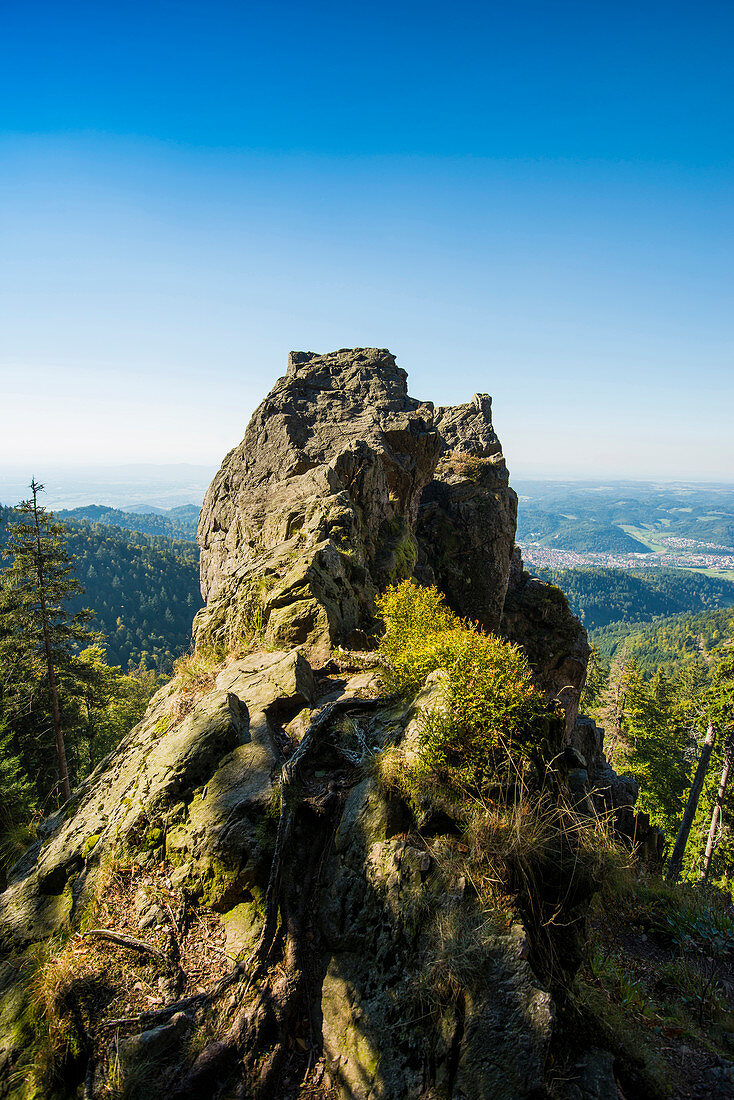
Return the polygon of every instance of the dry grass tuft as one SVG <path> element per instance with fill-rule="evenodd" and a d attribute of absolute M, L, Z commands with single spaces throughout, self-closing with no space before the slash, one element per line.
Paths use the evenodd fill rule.
<path fill-rule="evenodd" d="M 522 784 L 514 792 L 515 796 L 510 803 L 493 803 L 486 799 L 476 799 L 469 815 L 468 826 L 474 861 L 479 866 L 503 868 L 517 887 L 530 894 L 547 882 L 549 863 L 565 882 L 567 894 L 573 893 L 575 881 L 595 889 L 612 872 L 629 865 L 632 857 L 615 840 L 612 815 L 581 814 L 561 799 L 543 794 L 533 795 Z"/>
<path fill-rule="evenodd" d="M 171 724 L 177 724 L 190 713 L 199 699 L 214 689 L 217 675 L 227 665 L 227 659 L 212 647 L 198 647 L 174 661 L 174 668 L 177 690 L 174 695 L 169 711 Z"/>
<path fill-rule="evenodd" d="M 477 905 L 452 905 L 438 910 L 427 928 L 425 941 L 426 949 L 422 965 L 417 974 L 417 993 L 425 1008 L 440 1009 L 453 1004 L 464 994 L 482 982 L 487 959 L 500 934 L 506 931 L 510 922 L 506 919 L 500 922 L 498 913 L 482 911 Z"/>
<path fill-rule="evenodd" d="M 390 746 L 375 755 L 372 762 L 372 770 L 381 789 L 387 793 L 399 796 L 407 803 L 411 802 L 413 794 L 413 785 L 411 777 L 410 766 L 403 751 L 398 746 Z"/>

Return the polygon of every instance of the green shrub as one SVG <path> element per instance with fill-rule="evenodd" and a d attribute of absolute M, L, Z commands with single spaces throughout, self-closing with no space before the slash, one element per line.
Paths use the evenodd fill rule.
<path fill-rule="evenodd" d="M 435 587 L 423 588 L 408 580 L 390 589 L 376 601 L 386 629 L 379 648 L 389 684 L 403 693 L 416 692 L 431 671 L 445 670 L 441 703 L 421 716 L 421 757 L 414 767 L 412 779 L 433 785 L 442 796 L 452 801 L 480 788 L 495 774 L 498 763 L 512 756 L 519 765 L 547 735 L 556 716 L 534 685 L 529 664 L 518 647 L 480 630 L 477 626 L 459 619 L 452 613 Z"/>

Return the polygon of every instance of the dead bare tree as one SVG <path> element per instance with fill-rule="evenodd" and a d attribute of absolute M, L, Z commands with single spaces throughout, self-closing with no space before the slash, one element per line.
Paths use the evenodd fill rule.
<path fill-rule="evenodd" d="M 666 881 L 673 882 L 678 881 L 688 839 L 700 797 L 715 741 L 715 727 L 713 722 L 709 722 L 706 736 L 701 752 L 693 782 L 690 789 L 686 806 L 678 833 L 666 876 Z"/>
<path fill-rule="evenodd" d="M 714 807 L 706 846 L 702 871 L 702 877 L 707 880 L 717 831 L 720 827 L 723 816 L 723 802 L 731 766 L 734 755 L 734 738 L 730 735 L 726 743 L 725 757 Z"/>

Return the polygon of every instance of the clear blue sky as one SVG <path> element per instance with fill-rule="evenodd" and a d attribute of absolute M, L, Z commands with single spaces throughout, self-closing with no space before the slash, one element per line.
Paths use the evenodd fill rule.
<path fill-rule="evenodd" d="M 618 476 L 734 480 L 733 223 L 732 187 L 734 4 L 584 0 L 424 3 L 293 2 L 5 0 L 0 17 L 0 462 L 49 478 L 56 464 L 134 461 L 217 463 L 242 436 L 250 413 L 284 367 L 288 349 L 388 346 L 408 371 L 413 394 L 449 404 L 488 390 L 510 469 L 517 476 Z"/>

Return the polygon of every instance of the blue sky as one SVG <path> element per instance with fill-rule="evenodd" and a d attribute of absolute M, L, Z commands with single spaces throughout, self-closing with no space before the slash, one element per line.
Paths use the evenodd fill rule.
<path fill-rule="evenodd" d="M 383 3 L 62 2 L 6 1 L 0 37 L 0 285 L 0 462 L 50 478 L 55 465 L 148 461 L 215 463 L 242 437 L 249 414 L 284 368 L 288 350 L 387 345 L 409 372 L 412 393 L 444 404 L 466 400 L 477 390 L 490 392 L 508 464 L 515 475 L 734 480 L 732 325 L 732 65 L 734 7 L 730 3 L 514 2 L 477 4 Z"/>

